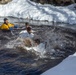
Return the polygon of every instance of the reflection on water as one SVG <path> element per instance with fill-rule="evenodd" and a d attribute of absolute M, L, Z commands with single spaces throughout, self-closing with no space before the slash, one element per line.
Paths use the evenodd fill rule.
<path fill-rule="evenodd" d="M 72 29 L 72 31 L 68 29 L 66 31 L 66 28 L 58 27 L 54 28 L 53 26 L 31 26 L 34 28 L 32 29 L 36 31 L 35 34 L 36 35 L 40 38 L 41 42 L 45 43 L 46 45 L 46 53 L 43 55 L 47 57 L 45 58 L 40 58 L 40 55 L 36 53 L 38 52 L 30 50 L 29 51 L 25 49 L 22 47 L 16 47 L 18 46 L 15 45 L 20 43 L 18 42 L 14 43 L 15 39 L 17 39 L 19 32 L 23 29 L 15 30 L 12 32 L 16 35 L 12 35 L 9 31 L 9 33 L 5 32 L 7 33 L 2 33 L 4 32 L 0 31 L 0 40 L 1 41 L 0 48 L 0 75 L 5 75 L 3 74 L 10 75 L 39 75 L 50 68 L 51 68 L 59 63 L 65 58 L 69 55 L 74 53 L 76 49 L 76 33 L 75 35 L 76 31 L 75 33 Z M 14 45 L 17 46 L 14 48 L 13 44 Z M 8 42 L 9 43 L 11 44 L 8 46 Z M 7 47 L 6 49 L 7 45 L 8 47 L 8 49 Z M 12 45 L 13 47 L 13 48 L 11 47 Z"/>

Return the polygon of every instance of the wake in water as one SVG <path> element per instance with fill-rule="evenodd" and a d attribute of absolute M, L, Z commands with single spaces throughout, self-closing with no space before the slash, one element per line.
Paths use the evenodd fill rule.
<path fill-rule="evenodd" d="M 7 49 L 8 48 L 15 48 L 19 47 L 20 49 L 20 47 L 26 50 L 34 52 L 35 54 L 40 56 L 42 58 L 49 58 L 54 59 L 62 57 L 66 57 L 67 56 L 73 52 L 74 52 L 76 45 L 76 41 L 75 43 L 76 38 L 72 35 L 67 33 L 67 31 L 65 34 L 65 30 L 66 29 L 62 30 L 58 28 L 55 28 L 54 31 L 51 27 L 47 28 L 49 27 L 44 27 L 44 29 L 41 28 L 43 27 L 39 27 L 39 30 L 38 28 L 37 30 L 38 26 L 37 28 L 35 26 L 36 31 L 35 29 L 36 32 L 34 34 L 34 39 L 39 38 L 41 42 L 40 43 L 40 44 L 36 46 L 32 45 L 30 45 L 30 43 L 31 41 L 33 45 L 34 43 L 33 42 L 35 41 L 31 40 L 26 40 L 22 38 L 18 37 L 18 38 L 9 42 L 5 45 Z M 29 47 L 28 45 L 29 43 Z M 75 40 L 72 40 L 73 39 Z"/>
<path fill-rule="evenodd" d="M 22 48 L 29 51 L 32 51 L 41 57 L 41 58 L 45 56 L 44 55 L 46 52 L 45 48 L 45 44 L 41 43 L 37 46 L 30 46 L 30 42 L 27 40 L 20 38 L 15 39 L 17 40 L 13 40 L 9 42 L 4 46 L 7 48 L 11 48 L 9 49 L 14 48 L 14 49 L 18 48 Z M 26 44 L 27 42 L 27 46 Z M 24 43 L 24 41 L 25 41 L 25 42 Z M 31 47 L 28 47 L 29 46 Z"/>
<path fill-rule="evenodd" d="M 37 25 L 33 26 L 32 27 L 35 32 L 34 33 L 34 39 L 38 39 L 37 38 L 41 41 L 39 45 L 34 47 L 33 45 L 32 47 L 30 43 L 29 45 L 27 44 L 31 42 L 25 43 L 25 41 L 21 38 L 19 38 L 19 34 L 22 30 L 23 29 L 19 30 L 15 30 L 12 32 L 16 35 L 11 35 L 11 33 L 5 33 L 1 32 L 0 37 L 0 65 L 1 65 L 0 68 L 0 75 L 6 75 L 4 74 L 11 75 L 15 75 L 13 74 L 18 75 L 39 75 L 45 71 L 55 66 L 61 62 L 64 58 L 72 54 L 76 51 L 76 32 L 72 30 L 60 27 L 46 26 L 35 26 Z"/>

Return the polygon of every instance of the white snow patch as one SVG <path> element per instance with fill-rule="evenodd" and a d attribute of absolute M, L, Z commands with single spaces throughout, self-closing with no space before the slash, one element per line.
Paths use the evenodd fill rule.
<path fill-rule="evenodd" d="M 45 20 L 49 21 L 62 22 L 72 24 L 76 24 L 76 9 L 74 8 L 76 5 L 76 4 L 71 5 L 66 7 L 58 7 L 46 4 L 44 5 L 39 4 L 32 2 L 29 0 L 13 0 L 13 1 L 5 5 L 0 5 L 0 16 L 11 16 L 21 18 L 26 18 L 36 20 Z"/>
<path fill-rule="evenodd" d="M 72 55 L 71 55 L 61 62 L 60 64 L 53 68 L 43 73 L 42 75 L 76 75 L 76 53 Z"/>

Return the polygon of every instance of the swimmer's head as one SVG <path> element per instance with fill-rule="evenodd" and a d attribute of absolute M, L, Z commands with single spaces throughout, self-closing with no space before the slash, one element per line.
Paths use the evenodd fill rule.
<path fill-rule="evenodd" d="M 31 26 L 29 24 L 27 21 L 25 24 L 26 28 Z"/>
<path fill-rule="evenodd" d="M 31 27 L 27 27 L 26 29 L 29 34 L 31 33 Z"/>
<path fill-rule="evenodd" d="M 40 43 L 40 39 L 35 39 L 34 41 L 36 45 L 39 45 Z"/>

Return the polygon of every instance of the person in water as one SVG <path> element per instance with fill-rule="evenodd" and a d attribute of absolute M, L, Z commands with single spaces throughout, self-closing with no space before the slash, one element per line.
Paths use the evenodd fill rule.
<path fill-rule="evenodd" d="M 34 42 L 35 46 L 38 46 L 40 43 L 40 39 L 35 39 Z"/>
<path fill-rule="evenodd" d="M 10 24 L 7 18 L 4 18 L 4 22 L 0 27 L 1 30 L 10 31 L 14 29 L 12 28 L 16 28 L 18 27 L 13 24 L 11 22 Z"/>
<path fill-rule="evenodd" d="M 31 27 L 27 21 L 25 24 L 26 29 L 29 27 Z"/>
<path fill-rule="evenodd" d="M 28 40 L 25 40 L 24 44 L 24 48 L 27 50 L 34 50 L 40 54 L 41 54 L 42 57 L 46 52 L 45 45 L 45 44 L 41 42 L 41 40 L 40 39 L 30 40 L 26 39 Z"/>
<path fill-rule="evenodd" d="M 19 37 L 22 38 L 31 38 L 31 40 L 34 36 L 33 32 L 32 31 L 31 27 L 27 27 L 26 30 L 21 31 Z"/>

